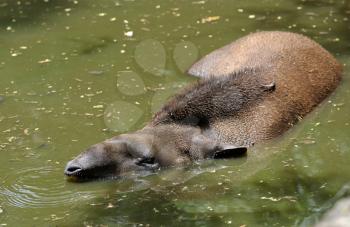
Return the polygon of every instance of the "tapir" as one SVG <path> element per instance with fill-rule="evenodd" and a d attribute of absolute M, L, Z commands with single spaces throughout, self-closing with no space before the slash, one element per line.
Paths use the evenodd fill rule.
<path fill-rule="evenodd" d="M 207 55 L 190 67 L 188 74 L 199 77 L 198 81 L 190 85 L 170 99 L 153 117 L 151 121 L 143 128 L 135 132 L 120 135 L 91 146 L 67 164 L 64 174 L 79 180 L 86 179 L 112 177 L 121 177 L 131 173 L 152 172 L 164 167 L 184 165 L 200 160 L 210 158 L 227 158 L 247 155 L 247 149 L 255 144 L 280 136 L 310 112 L 335 90 L 341 79 L 342 67 L 330 53 L 314 41 L 302 35 L 288 32 L 268 31 L 249 34 Z"/>

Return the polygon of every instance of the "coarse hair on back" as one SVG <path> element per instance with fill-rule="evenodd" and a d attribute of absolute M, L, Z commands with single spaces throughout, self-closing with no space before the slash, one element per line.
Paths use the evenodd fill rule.
<path fill-rule="evenodd" d="M 160 111 L 154 115 L 152 125 L 171 123 L 176 123 L 196 125 L 202 126 L 217 118 L 232 116 L 236 114 L 246 106 L 258 100 L 275 89 L 275 83 L 273 82 L 262 81 L 260 74 L 262 72 L 257 69 L 247 68 L 227 75 L 219 76 L 211 76 L 200 80 L 196 83 L 187 87 L 181 92 L 173 97 L 170 101 L 163 106 Z"/>

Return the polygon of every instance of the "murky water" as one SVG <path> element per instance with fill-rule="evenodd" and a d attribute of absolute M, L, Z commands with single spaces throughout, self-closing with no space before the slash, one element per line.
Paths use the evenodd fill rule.
<path fill-rule="evenodd" d="M 311 226 L 337 199 L 350 194 L 350 77 L 349 73 L 350 57 L 350 0 L 305 0 L 297 1 L 267 0 L 261 1 L 151 0 L 26 0 L 20 1 L 0 0 L 0 226 L 86 226 L 105 225 L 198 226 Z M 345 66 L 344 79 L 338 91 L 312 114 L 277 141 L 255 147 L 246 158 L 198 163 L 188 167 L 168 169 L 154 175 L 119 181 L 103 181 L 79 184 L 67 182 L 62 174 L 65 163 L 86 147 L 124 131 L 141 128 L 167 97 L 195 79 L 187 77 L 184 71 L 195 59 L 239 37 L 256 30 L 282 30 L 303 33 L 319 42 L 334 54 Z"/>

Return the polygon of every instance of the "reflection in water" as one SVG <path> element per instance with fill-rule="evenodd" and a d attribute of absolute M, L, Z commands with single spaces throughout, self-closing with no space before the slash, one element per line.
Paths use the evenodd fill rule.
<path fill-rule="evenodd" d="M 110 128 L 133 130 L 142 126 L 167 98 L 191 80 L 182 73 L 190 61 L 230 42 L 234 39 L 257 30 L 281 30 L 302 33 L 318 41 L 339 58 L 343 63 L 350 64 L 348 52 L 350 45 L 349 33 L 350 1 L 298 1 L 242 1 L 211 0 L 197 1 L 180 0 L 176 1 L 155 0 L 151 1 L 36 0 L 18 1 L 2 0 L 0 4 L 0 75 L 0 225 L 17 226 L 42 226 L 53 225 L 64 226 L 132 224 L 178 226 L 215 226 L 229 224 L 236 226 L 310 226 L 340 197 L 348 195 L 350 148 L 349 136 L 350 132 L 350 110 L 349 69 L 347 65 L 341 88 L 326 103 L 279 141 L 257 147 L 249 152 L 246 159 L 207 161 L 183 168 L 164 170 L 152 175 L 116 181 L 103 181 L 79 184 L 66 182 L 62 174 L 65 163 L 88 146 L 116 135 L 106 128 L 104 113 L 112 103 L 130 103 L 143 114 L 140 118 L 123 113 L 122 118 L 136 119 L 138 123 L 122 126 L 116 120 Z M 121 72 L 135 72 L 133 77 L 119 77 Z M 161 50 L 152 51 L 154 46 L 160 46 Z"/>
<path fill-rule="evenodd" d="M 317 207 L 312 210 L 313 211 L 311 215 L 306 217 L 300 222 L 300 226 L 309 226 L 315 223 L 319 220 L 320 213 L 324 213 L 334 206 L 339 199 L 345 198 L 350 196 L 350 182 L 346 184 L 335 194 L 335 196 L 331 198 L 327 201 L 323 203 L 320 207 Z"/>
<path fill-rule="evenodd" d="M 0 3 L 0 25 L 4 26 L 8 26 L 10 24 L 16 25 L 20 24 L 27 25 L 33 23 L 37 23 L 49 16 L 46 14 L 54 13 L 58 13 L 59 9 L 64 8 L 71 7 L 75 5 L 73 1 L 65 0 L 28 0 L 22 3 L 21 1 L 3 0 Z"/>

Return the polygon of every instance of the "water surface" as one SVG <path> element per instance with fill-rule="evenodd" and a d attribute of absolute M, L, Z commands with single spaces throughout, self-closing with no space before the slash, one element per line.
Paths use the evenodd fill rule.
<path fill-rule="evenodd" d="M 349 54 L 350 44 L 350 1 L 313 0 L 293 1 L 272 0 L 254 1 L 197 0 L 193 1 L 129 0 L 30 0 L 22 1 L 0 0 L 0 226 L 94 226 L 98 225 L 203 226 L 310 226 L 338 199 L 349 194 L 350 180 L 350 102 Z M 344 80 L 338 90 L 315 111 L 279 140 L 253 148 L 247 158 L 197 163 L 190 167 L 168 169 L 154 175 L 119 181 L 103 181 L 79 184 L 67 182 L 62 174 L 65 163 L 88 146 L 122 132 L 141 128 L 168 97 L 193 80 L 184 73 L 185 68 L 197 58 L 242 36 L 258 30 L 278 30 L 298 32 L 313 38 L 336 56 L 345 66 Z"/>

